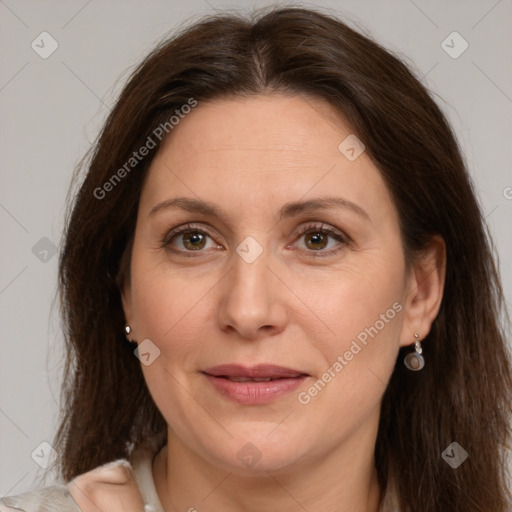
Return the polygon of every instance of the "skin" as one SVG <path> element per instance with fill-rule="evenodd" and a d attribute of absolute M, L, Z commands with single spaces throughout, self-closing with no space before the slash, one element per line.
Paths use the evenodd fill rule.
<path fill-rule="evenodd" d="M 168 424 L 168 443 L 154 459 L 153 474 L 160 499 L 165 510 L 219 511 L 314 511 L 377 512 L 382 496 L 373 459 L 382 396 L 394 367 L 399 348 L 414 343 L 414 332 L 425 338 L 438 311 L 442 295 L 445 254 L 443 241 L 438 238 L 406 269 L 396 208 L 379 172 L 365 152 L 351 162 L 337 148 L 351 132 L 350 126 L 328 103 L 311 97 L 274 94 L 201 103 L 176 126 L 154 159 L 141 194 L 129 277 L 122 291 L 124 312 L 134 340 L 150 339 L 161 353 L 150 365 L 142 367 L 149 390 Z M 269 363 L 297 369 L 310 375 L 298 390 L 265 405 L 240 405 L 218 394 L 200 371 L 222 363 Z M 366 327 L 372 326 L 397 302 L 403 307 L 308 404 L 301 404 L 296 397 L 316 382 Z M 347 208 L 315 210 L 280 219 L 278 212 L 285 203 L 329 196 L 340 197 L 357 205 L 366 215 Z M 179 196 L 212 202 L 225 212 L 226 218 L 164 207 L 151 214 L 156 205 Z M 182 234 L 161 243 L 173 228 L 189 224 L 209 231 L 200 250 L 191 251 Z M 264 251 L 249 264 L 235 250 L 250 235 Z M 237 454 L 248 441 L 256 446 L 262 458 L 251 468 L 243 464 Z M 330 236 L 314 238 L 322 224 L 344 235 L 344 243 Z M 298 227 L 313 225 L 309 234 L 297 234 Z"/>

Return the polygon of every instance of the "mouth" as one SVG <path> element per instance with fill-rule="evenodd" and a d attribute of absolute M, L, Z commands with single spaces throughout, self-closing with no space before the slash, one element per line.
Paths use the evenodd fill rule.
<path fill-rule="evenodd" d="M 236 382 L 267 382 L 275 380 L 279 380 L 283 378 L 282 377 L 276 378 L 269 378 L 271 377 L 263 378 L 259 378 L 253 377 L 255 378 L 247 377 L 241 377 L 225 376 L 221 375 L 223 376 L 215 376 L 221 378 L 225 378 L 231 381 Z"/>
<path fill-rule="evenodd" d="M 269 403 L 295 390 L 310 375 L 299 370 L 273 365 L 260 365 L 249 367 L 234 365 L 221 365 L 206 369 L 202 372 L 213 386 L 223 397 L 244 405 L 253 405 Z"/>

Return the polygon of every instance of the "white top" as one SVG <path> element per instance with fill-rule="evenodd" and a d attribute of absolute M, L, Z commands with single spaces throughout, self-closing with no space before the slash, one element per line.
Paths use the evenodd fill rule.
<path fill-rule="evenodd" d="M 156 490 L 152 472 L 153 461 L 160 448 L 163 446 L 164 440 L 163 436 L 157 436 L 156 438 L 141 446 L 133 452 L 131 458 L 134 476 L 141 494 L 145 512 L 165 512 L 162 506 Z"/>
<path fill-rule="evenodd" d="M 139 490 L 144 506 L 144 512 L 165 512 L 160 502 L 155 486 L 152 474 L 152 464 L 154 458 L 164 443 L 164 433 L 148 440 L 133 451 L 129 460 L 121 459 L 108 463 L 77 477 L 78 480 L 88 475 L 94 476 L 91 480 L 101 479 L 102 474 L 114 475 L 116 468 L 128 468 L 131 472 Z M 0 512 L 82 512 L 72 496 L 69 489 L 75 479 L 69 484 L 59 483 L 36 490 L 13 496 L 4 497 L 0 499 Z"/>
<path fill-rule="evenodd" d="M 144 512 L 165 512 L 157 494 L 152 473 L 153 460 L 165 441 L 162 434 L 148 440 L 132 452 L 130 460 L 122 459 L 100 466 L 83 475 L 104 471 L 110 471 L 120 466 L 131 470 L 144 504 Z M 69 490 L 69 484 L 60 483 L 51 486 L 17 495 L 0 499 L 0 512 L 82 512 L 73 498 Z M 389 488 L 378 512 L 399 512 L 395 492 Z"/>

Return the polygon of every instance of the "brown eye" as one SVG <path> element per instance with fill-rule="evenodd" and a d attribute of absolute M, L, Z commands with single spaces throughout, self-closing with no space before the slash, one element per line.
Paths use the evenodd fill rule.
<path fill-rule="evenodd" d="M 185 232 L 181 234 L 182 238 L 182 242 L 184 247 L 189 250 L 196 250 L 203 249 L 206 243 L 206 237 L 208 236 L 203 233 L 196 231 L 190 232 Z"/>
<path fill-rule="evenodd" d="M 222 249 L 222 246 L 217 245 L 214 241 L 212 235 L 204 228 L 195 227 L 194 225 L 189 224 L 172 230 L 161 240 L 161 247 L 173 253 L 185 256 L 200 256 L 209 252 L 208 249 Z"/>
<path fill-rule="evenodd" d="M 312 232 L 305 235 L 305 242 L 308 248 L 315 250 L 319 250 L 323 249 L 327 246 L 328 242 L 328 237 L 324 233 L 318 232 Z"/>
<path fill-rule="evenodd" d="M 295 244 L 301 251 L 307 255 L 316 257 L 329 256 L 333 255 L 345 248 L 349 244 L 351 239 L 343 232 L 324 224 L 318 225 L 313 225 L 309 224 L 301 227 L 298 233 L 298 238 Z"/>

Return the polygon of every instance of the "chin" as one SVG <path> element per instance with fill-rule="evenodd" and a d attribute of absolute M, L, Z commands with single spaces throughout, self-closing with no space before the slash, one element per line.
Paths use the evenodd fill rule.
<path fill-rule="evenodd" d="M 251 429 L 245 429 L 243 434 L 237 434 L 229 443 L 214 454 L 218 461 L 230 471 L 244 475 L 256 475 L 281 470 L 296 464 L 304 455 L 304 439 L 298 435 L 294 436 L 288 431 L 277 432 L 276 424 L 272 423 L 269 429 L 269 423 L 265 422 Z"/>

